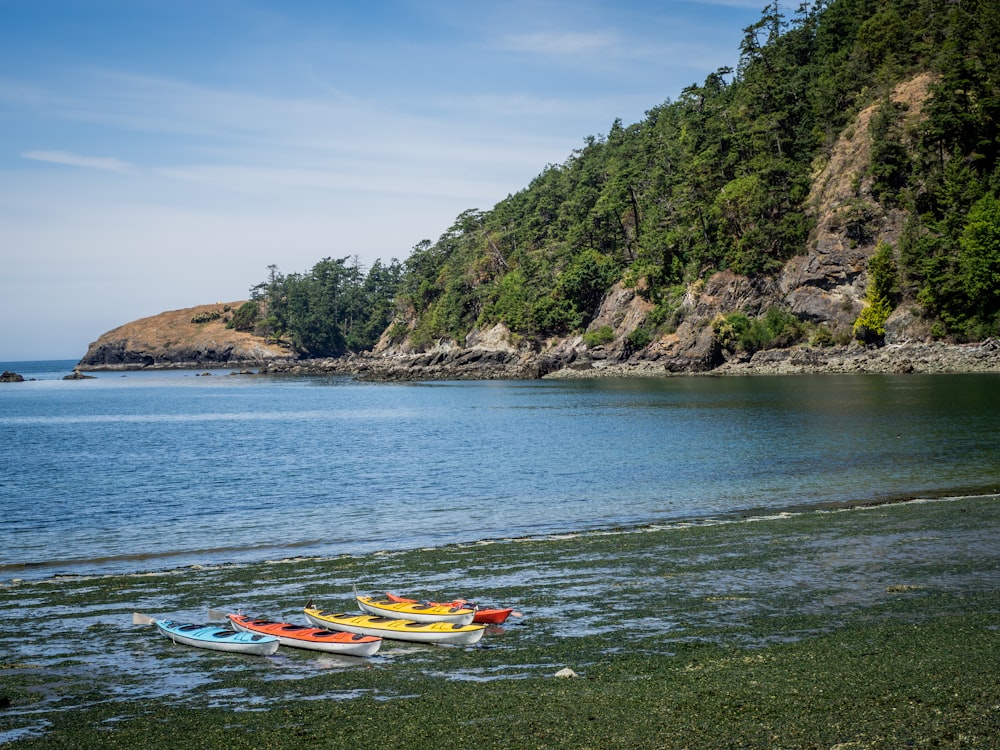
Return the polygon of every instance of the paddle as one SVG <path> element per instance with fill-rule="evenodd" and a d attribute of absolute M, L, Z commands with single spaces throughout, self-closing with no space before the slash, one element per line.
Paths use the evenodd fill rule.
<path fill-rule="evenodd" d="M 140 625 L 152 625 L 157 621 L 153 618 L 147 615 L 135 612 L 133 614 L 133 624 Z"/>
<path fill-rule="evenodd" d="M 228 613 L 223 611 L 212 609 L 208 609 L 207 616 L 210 621 L 215 620 L 224 620 L 228 618 Z"/>

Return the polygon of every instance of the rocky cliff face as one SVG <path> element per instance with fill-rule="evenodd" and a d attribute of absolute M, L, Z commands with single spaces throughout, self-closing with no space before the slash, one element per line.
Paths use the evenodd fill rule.
<path fill-rule="evenodd" d="M 870 123 L 875 107 L 871 106 L 860 113 L 853 127 L 845 131 L 833 148 L 829 160 L 814 181 L 808 204 L 817 222 L 806 253 L 788 262 L 777 280 L 781 301 L 800 318 L 827 325 L 837 331 L 849 331 L 863 306 L 867 263 L 881 241 L 896 247 L 906 216 L 898 211 L 885 211 L 874 199 L 871 192 L 872 180 L 868 173 L 871 161 Z M 896 86 L 892 99 L 906 109 L 907 127 L 918 124 L 933 79 L 928 73 Z M 886 326 L 888 343 L 922 340 L 927 339 L 927 330 L 914 323 L 910 307 L 903 307 Z"/>
<path fill-rule="evenodd" d="M 104 334 L 91 344 L 77 367 L 86 370 L 132 370 L 150 367 L 167 368 L 236 367 L 258 366 L 271 361 L 288 358 L 291 354 L 287 348 L 266 343 L 260 337 L 226 328 L 227 317 L 243 303 L 233 302 L 200 306 L 167 312 L 128 323 Z"/>
<path fill-rule="evenodd" d="M 383 363 L 378 367 L 390 376 L 415 377 L 420 370 L 437 374 L 450 368 L 458 373 L 478 369 L 467 365 L 489 361 L 491 374 L 501 363 L 514 373 L 534 370 L 543 374 L 564 370 L 580 375 L 588 371 L 666 373 L 714 371 L 730 362 L 731 356 L 719 346 L 711 325 L 718 316 L 738 311 L 754 318 L 773 306 L 788 310 L 801 319 L 824 327 L 834 340 L 850 340 L 854 322 L 864 306 L 868 262 L 880 242 L 896 244 L 906 217 L 898 212 L 886 212 L 872 197 L 870 176 L 871 144 L 869 125 L 875 107 L 861 111 L 854 126 L 841 137 L 814 179 L 808 205 L 816 224 L 804 253 L 790 260 L 774 278 L 747 278 L 725 270 L 689 286 L 681 307 L 679 327 L 638 351 L 629 350 L 627 335 L 641 325 L 651 306 L 634 291 L 617 285 L 606 298 L 588 329 L 591 333 L 610 326 L 615 340 L 603 346 L 589 347 L 582 336 L 550 341 L 539 350 L 515 345 L 502 328 L 472 332 L 465 342 L 441 342 L 433 353 L 413 354 L 406 341 L 395 347 L 384 345 L 376 349 Z M 911 344 L 928 340 L 926 327 L 907 305 L 895 312 L 887 324 L 888 344 Z M 919 120 L 932 78 L 924 74 L 895 88 L 893 99 L 905 107 L 911 122 Z M 824 350 L 815 350 L 813 366 L 819 369 Z M 365 368 L 374 367 L 367 357 Z"/>

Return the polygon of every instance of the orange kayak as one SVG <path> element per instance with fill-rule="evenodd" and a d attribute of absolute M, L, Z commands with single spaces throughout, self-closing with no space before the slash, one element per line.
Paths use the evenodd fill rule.
<path fill-rule="evenodd" d="M 372 655 L 378 651 L 381 645 L 381 638 L 372 636 L 322 629 L 313 627 L 253 618 L 242 614 L 227 614 L 226 616 L 235 630 L 273 636 L 277 638 L 282 645 L 343 655 L 366 657 Z"/>
<path fill-rule="evenodd" d="M 476 610 L 473 622 L 485 624 L 502 624 L 509 616 L 522 617 L 521 613 L 515 611 L 511 608 L 480 608 L 473 602 L 462 599 L 457 599 L 451 602 L 440 603 L 436 602 L 426 602 L 431 606 L 458 607 L 470 607 Z M 417 603 L 419 600 L 402 597 L 387 591 L 387 599 L 399 603 Z"/>

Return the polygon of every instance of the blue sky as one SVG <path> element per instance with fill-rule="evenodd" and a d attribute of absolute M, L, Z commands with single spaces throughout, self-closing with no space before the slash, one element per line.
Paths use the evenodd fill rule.
<path fill-rule="evenodd" d="M 466 208 L 487 209 L 526 186 L 547 164 L 564 162 L 588 137 L 605 135 L 617 117 L 627 126 L 720 66 L 736 64 L 742 29 L 759 19 L 765 0 L 670 1 L 602 0 L 470 3 L 456 0 L 284 0 L 0 0 L 0 296 L 0 361 L 82 357 L 91 341 L 121 324 L 162 311 L 246 298 L 273 263 L 284 273 L 305 272 L 324 257 L 357 256 L 366 268 L 375 260 L 405 259 L 418 241 L 438 238 Z"/>

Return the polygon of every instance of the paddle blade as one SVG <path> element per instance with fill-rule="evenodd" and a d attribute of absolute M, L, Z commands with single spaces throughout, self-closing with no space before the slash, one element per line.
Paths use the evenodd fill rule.
<path fill-rule="evenodd" d="M 225 620 L 228 616 L 228 612 L 212 609 L 208 609 L 207 615 L 209 620 Z"/>
<path fill-rule="evenodd" d="M 150 625 L 154 623 L 156 619 L 147 615 L 136 612 L 133 615 L 133 624 L 140 625 Z"/>

